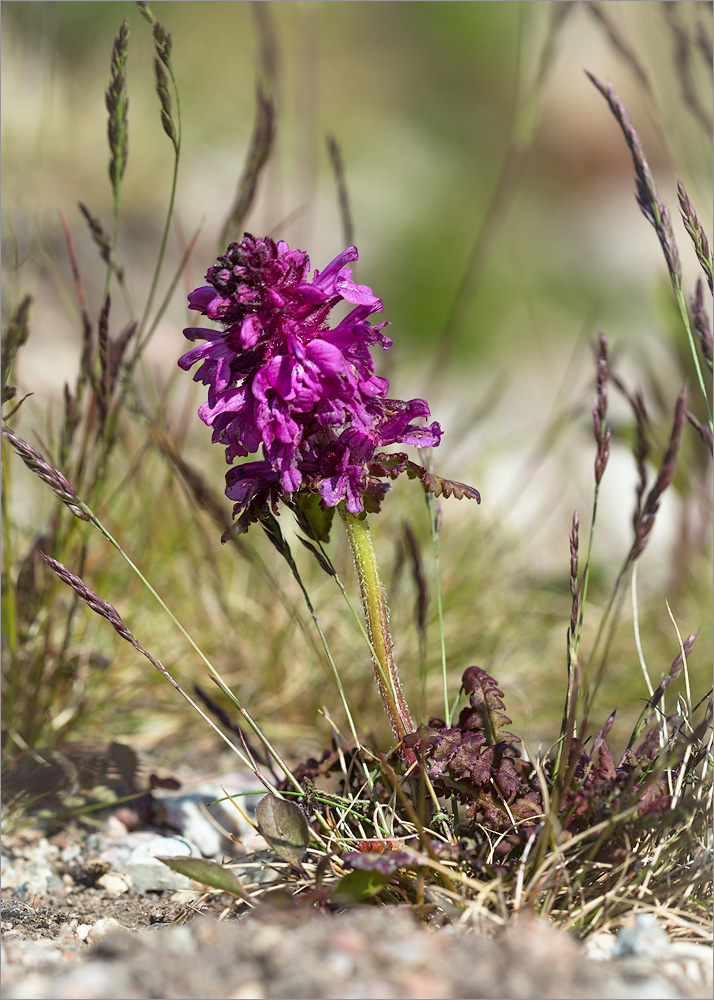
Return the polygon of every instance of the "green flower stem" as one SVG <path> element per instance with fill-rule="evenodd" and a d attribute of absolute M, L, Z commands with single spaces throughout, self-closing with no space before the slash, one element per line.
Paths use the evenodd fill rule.
<path fill-rule="evenodd" d="M 360 518 L 350 513 L 341 504 L 339 510 L 345 524 L 357 571 L 364 614 L 371 646 L 376 683 L 387 712 L 395 736 L 400 743 L 406 734 L 414 731 L 414 725 L 400 684 L 394 659 L 392 641 L 389 626 L 389 612 L 380 575 L 372 536 L 366 517 Z M 414 752 L 402 747 L 402 757 L 408 766 L 415 761 Z"/>

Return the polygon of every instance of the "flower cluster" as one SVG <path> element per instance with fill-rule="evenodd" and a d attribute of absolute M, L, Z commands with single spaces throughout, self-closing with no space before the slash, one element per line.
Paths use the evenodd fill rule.
<path fill-rule="evenodd" d="M 358 258 L 356 247 L 347 248 L 324 269 L 309 277 L 310 263 L 307 254 L 279 242 L 246 234 L 239 243 L 232 243 L 206 275 L 207 284 L 189 294 L 189 307 L 221 325 L 223 329 L 189 328 L 183 331 L 187 339 L 207 341 L 180 357 L 179 364 L 185 371 L 201 361 L 193 379 L 208 386 L 208 400 L 199 409 L 200 418 L 213 429 L 213 441 L 225 445 L 227 462 L 262 451 L 261 459 L 237 465 L 228 472 L 226 494 L 235 501 L 234 514 L 243 528 L 281 500 L 288 502 L 299 491 L 317 491 L 325 507 L 334 508 L 343 500 L 351 514 L 376 507 L 389 486 L 375 478 L 381 474 L 394 476 L 374 461 L 379 448 L 396 443 L 425 447 L 438 445 L 442 432 L 437 422 L 424 426 L 414 422 L 430 416 L 426 402 L 417 398 L 407 402 L 386 398 L 388 380 L 375 375 L 370 349 L 373 345 L 392 346 L 382 330 L 386 323 L 371 325 L 367 317 L 382 311 L 382 303 L 367 286 L 355 284 L 346 265 Z M 340 301 L 354 308 L 331 329 L 329 314 Z"/>

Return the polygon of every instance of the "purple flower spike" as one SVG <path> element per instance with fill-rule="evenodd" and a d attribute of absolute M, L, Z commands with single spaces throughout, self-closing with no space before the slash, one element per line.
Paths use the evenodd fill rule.
<path fill-rule="evenodd" d="M 350 247 L 310 278 L 310 260 L 304 252 L 290 249 L 287 243 L 245 234 L 240 242 L 231 244 L 206 275 L 207 284 L 189 293 L 189 307 L 223 326 L 221 330 L 191 327 L 183 331 L 187 339 L 206 341 L 183 355 L 178 362 L 185 371 L 199 363 L 193 379 L 209 387 L 207 400 L 198 411 L 201 418 L 213 431 L 213 441 L 224 445 L 229 464 L 260 451 L 263 458 L 236 466 L 227 473 L 227 494 L 235 503 L 234 514 L 242 531 L 282 501 L 294 507 L 301 493 L 318 494 L 324 507 L 333 508 L 344 501 L 351 514 L 377 509 L 389 486 L 379 480 L 383 466 L 373 460 L 380 447 L 399 443 L 423 448 L 440 444 L 440 424 L 421 422 L 431 415 L 424 400 L 403 401 L 387 399 L 388 381 L 375 374 L 370 348 L 378 343 L 386 350 L 392 343 L 381 330 L 387 323 L 370 324 L 369 316 L 382 311 L 382 303 L 369 287 L 353 282 L 349 265 L 359 257 L 356 247 Z M 354 307 L 336 326 L 329 327 L 330 312 L 341 301 Z"/>

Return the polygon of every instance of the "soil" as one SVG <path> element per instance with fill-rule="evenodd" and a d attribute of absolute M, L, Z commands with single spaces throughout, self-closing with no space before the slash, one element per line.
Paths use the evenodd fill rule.
<path fill-rule="evenodd" d="M 667 998 L 673 1000 L 711 996 L 711 980 L 703 969 L 710 964 L 707 949 L 697 945 L 687 958 L 662 963 L 662 953 L 597 962 L 587 957 L 581 944 L 543 920 L 527 919 L 510 924 L 500 936 L 486 938 L 475 929 L 456 925 L 427 930 L 400 907 L 360 906 L 335 916 L 304 908 L 260 908 L 246 916 L 225 896 L 196 893 L 189 903 L 185 892 L 129 892 L 114 897 L 93 882 L 105 872 L 105 864 L 50 861 L 54 889 L 32 893 L 29 898 L 7 889 L 2 894 L 3 996 L 8 1000 L 146 998 L 232 998 L 236 1000 L 270 1000 L 274 998 L 514 998 Z M 3 855 L 32 859 L 33 843 L 48 856 L 47 840 L 29 835 L 3 838 Z M 82 838 L 78 831 L 49 839 L 50 850 Z"/>
<path fill-rule="evenodd" d="M 594 936 L 587 947 L 544 920 L 524 918 L 511 923 L 494 938 L 456 918 L 437 927 L 424 927 L 406 908 L 362 905 L 337 913 L 293 904 L 288 894 L 252 911 L 225 894 L 174 890 L 137 892 L 132 886 L 112 895 L 105 879 L 122 877 L 120 860 L 115 871 L 99 856 L 112 839 L 116 816 L 108 816 L 89 830 L 76 825 L 49 832 L 38 823 L 20 826 L 2 838 L 3 888 L 0 902 L 2 941 L 2 994 L 5 1000 L 123 1000 L 224 998 L 230 1000 L 400 998 L 485 1000 L 489 998 L 591 998 L 621 1000 L 695 1000 L 712 996 L 711 953 L 705 946 L 670 942 L 657 924 L 645 925 L 632 954 L 613 959 L 614 935 Z M 261 876 L 269 873 L 256 853 L 248 855 Z M 137 837 L 148 836 L 145 823 L 137 825 Z M 260 845 L 246 841 L 244 850 L 255 851 Z M 166 828 L 152 831 L 165 836 Z"/>
<path fill-rule="evenodd" d="M 585 959 L 577 943 L 538 919 L 515 924 L 496 941 L 472 933 L 421 930 L 403 911 L 364 907 L 335 918 L 305 915 L 223 921 L 202 916 L 184 926 L 147 933 L 164 904 L 153 900 L 115 901 L 109 908 L 94 890 L 72 895 L 71 907 L 63 911 L 5 900 L 2 921 L 11 919 L 15 929 L 30 940 L 49 938 L 62 944 L 62 956 L 46 968 L 17 975 L 4 969 L 4 997 L 11 998 L 95 998 L 229 998 L 253 1000 L 272 998 L 525 998 L 668 998 L 708 996 L 704 990 L 683 992 L 670 980 L 624 965 L 617 967 Z M 66 915 L 75 919 L 107 914 L 108 908 L 120 923 L 137 928 L 138 934 L 116 929 L 92 947 L 68 940 Z M 170 915 L 171 905 L 160 915 Z"/>
<path fill-rule="evenodd" d="M 35 940 L 41 937 L 52 940 L 62 936 L 66 926 L 75 919 L 80 924 L 93 924 L 102 918 L 111 917 L 128 930 L 134 931 L 160 924 L 165 925 L 183 919 L 187 909 L 185 904 L 160 899 L 166 893 L 115 898 L 109 896 L 102 890 L 86 887 L 78 887 L 67 895 L 53 894 L 43 895 L 40 906 L 39 900 L 29 902 L 13 894 L 3 894 L 0 904 L 3 931 L 14 930 L 14 936 L 23 939 Z"/>

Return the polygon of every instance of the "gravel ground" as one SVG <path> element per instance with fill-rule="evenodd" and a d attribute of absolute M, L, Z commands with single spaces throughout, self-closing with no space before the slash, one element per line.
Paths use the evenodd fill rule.
<path fill-rule="evenodd" d="M 218 857 L 227 850 L 200 804 L 217 797 L 209 787 L 166 797 L 162 814 L 172 825 L 130 830 L 114 816 L 92 833 L 70 828 L 49 838 L 28 827 L 3 837 L 2 876 L 2 995 L 7 1000 L 142 998 L 227 998 L 254 1000 L 273 998 L 474 998 L 614 998 L 687 1000 L 712 996 L 711 951 L 703 946 L 670 941 L 654 920 L 645 914 L 614 935 L 594 935 L 585 946 L 543 920 L 523 919 L 510 925 L 501 935 L 488 938 L 466 927 L 423 928 L 405 909 L 362 906 L 334 916 L 300 907 L 283 911 L 265 907 L 243 916 L 223 895 L 205 896 L 196 886 L 154 860 L 153 854 L 209 854 L 218 846 Z M 247 853 L 259 882 L 272 873 L 264 842 L 231 844 L 234 854 Z"/>
<path fill-rule="evenodd" d="M 130 931 L 122 927 L 122 910 L 89 926 L 75 917 L 63 922 L 57 912 L 27 907 L 23 912 L 11 898 L 3 904 L 3 922 L 34 931 L 25 938 L 3 935 L 3 996 L 9 1000 L 69 1000 L 123 998 L 228 998 L 254 1000 L 273 998 L 422 998 L 628 998 L 644 1000 L 711 997 L 711 960 L 705 948 L 691 949 L 686 958 L 673 952 L 668 961 L 635 955 L 607 961 L 588 959 L 579 944 L 542 920 L 520 920 L 495 939 L 449 929 L 423 930 L 405 913 L 376 907 L 357 909 L 333 918 L 307 914 L 295 919 L 273 917 L 222 921 L 201 916 L 187 925 Z M 155 900 L 147 903 L 149 921 L 156 908 Z"/>

